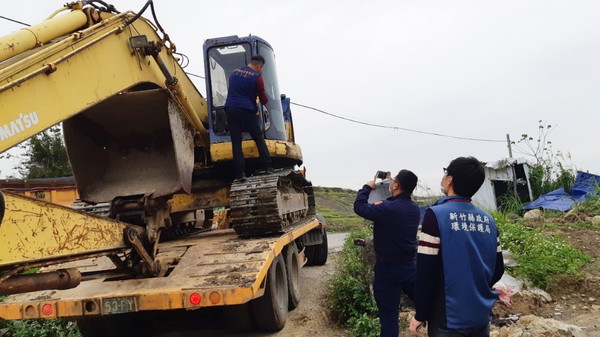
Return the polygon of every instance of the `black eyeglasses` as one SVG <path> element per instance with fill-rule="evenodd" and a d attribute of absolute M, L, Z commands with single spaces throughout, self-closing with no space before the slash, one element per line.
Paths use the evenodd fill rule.
<path fill-rule="evenodd" d="M 447 168 L 445 167 L 443 167 L 443 172 L 446 173 L 447 173 Z"/>

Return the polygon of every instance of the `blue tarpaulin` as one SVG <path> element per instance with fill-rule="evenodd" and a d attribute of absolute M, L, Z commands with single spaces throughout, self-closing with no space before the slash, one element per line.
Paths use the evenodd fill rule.
<path fill-rule="evenodd" d="M 567 211 L 577 202 L 582 202 L 588 199 L 589 196 L 599 194 L 596 188 L 600 183 L 600 176 L 588 173 L 578 172 L 572 190 L 567 193 L 563 187 L 541 196 L 536 200 L 524 206 L 523 209 L 532 209 L 541 208 L 550 210 Z"/>

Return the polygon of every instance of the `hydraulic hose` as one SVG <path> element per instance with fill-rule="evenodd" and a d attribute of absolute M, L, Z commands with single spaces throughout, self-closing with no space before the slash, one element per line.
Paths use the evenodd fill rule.
<path fill-rule="evenodd" d="M 3 194 L 0 190 L 0 224 L 2 223 L 5 212 L 5 199 Z"/>
<path fill-rule="evenodd" d="M 139 18 L 140 18 L 145 11 L 148 7 L 148 6 L 152 4 L 152 0 L 148 0 L 140 11 L 132 18 L 126 22 L 125 27 L 131 24 Z"/>

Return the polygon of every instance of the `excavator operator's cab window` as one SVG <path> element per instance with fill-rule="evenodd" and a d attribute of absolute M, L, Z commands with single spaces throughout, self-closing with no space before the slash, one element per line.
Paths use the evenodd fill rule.
<path fill-rule="evenodd" d="M 281 103 L 281 99 L 276 68 L 275 56 L 273 50 L 268 46 L 262 42 L 258 42 L 257 45 L 258 54 L 262 55 L 266 61 L 262 71 L 262 75 L 265 84 L 265 88 L 269 101 L 266 105 L 266 109 L 262 109 L 261 113 L 265 131 L 265 138 L 272 139 L 285 140 L 286 136 L 283 118 L 283 112 Z"/>
<path fill-rule="evenodd" d="M 228 132 L 227 122 L 224 107 L 227 96 L 228 88 L 228 81 L 230 73 L 237 68 L 245 66 L 249 63 L 251 56 L 251 46 L 247 42 L 242 44 L 211 48 L 208 52 L 209 72 L 211 88 L 212 105 L 211 109 L 213 125 L 212 124 L 213 131 L 217 134 L 224 134 Z"/>

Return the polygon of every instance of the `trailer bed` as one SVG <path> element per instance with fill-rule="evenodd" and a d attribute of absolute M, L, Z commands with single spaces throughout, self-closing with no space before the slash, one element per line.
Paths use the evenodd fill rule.
<path fill-rule="evenodd" d="M 149 310 L 194 309 L 203 307 L 241 304 L 263 295 L 264 291 L 266 273 L 274 257 L 281 253 L 284 246 L 319 225 L 317 218 L 311 218 L 287 229 L 285 233 L 267 237 L 244 239 L 239 239 L 232 229 L 210 231 L 185 238 L 160 244 L 157 259 L 171 262 L 172 268 L 164 277 L 128 279 L 116 269 L 108 257 L 94 258 L 53 266 L 52 270 L 56 269 L 77 267 L 84 275 L 84 280 L 75 288 L 64 290 L 47 290 L 9 296 L 5 301 L 0 303 L 0 319 L 21 319 L 95 316 Z"/>

